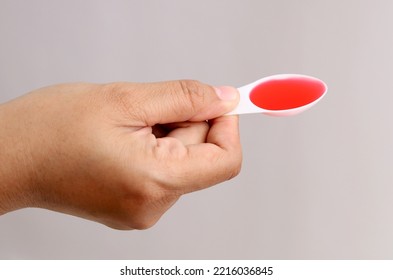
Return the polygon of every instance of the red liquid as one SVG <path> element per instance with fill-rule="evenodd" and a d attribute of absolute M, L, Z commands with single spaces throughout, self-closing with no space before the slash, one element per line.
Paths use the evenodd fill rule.
<path fill-rule="evenodd" d="M 313 102 L 322 96 L 326 89 L 323 83 L 319 81 L 305 77 L 292 77 L 285 79 L 275 79 L 264 82 L 256 86 L 250 93 L 250 100 L 258 107 L 269 110 L 283 110 L 295 108 L 303 106 Z"/>

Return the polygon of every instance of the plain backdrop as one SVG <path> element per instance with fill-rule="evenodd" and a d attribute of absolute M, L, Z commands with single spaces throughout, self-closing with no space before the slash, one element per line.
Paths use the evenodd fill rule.
<path fill-rule="evenodd" d="M 239 86 L 271 74 L 298 73 L 316 76 L 328 83 L 329 93 L 316 107 L 296 117 L 277 118 L 260 115 L 241 116 L 241 131 L 244 159 L 241 175 L 232 180 L 203 191 L 183 196 L 152 229 L 141 231 L 117 231 L 90 221 L 41 209 L 24 209 L 0 216 L 0 258 L 11 259 L 393 259 L 393 100 L 393 2 L 389 0 L 339 1 L 308 0 L 290 1 L 244 0 L 240 1 L 210 0 L 187 1 L 183 0 L 152 1 L 38 0 L 34 1 L 0 0 L 0 102 L 5 102 L 39 87 L 57 83 L 83 81 L 100 83 L 118 81 L 146 82 L 179 79 L 196 79 L 210 84 Z"/>

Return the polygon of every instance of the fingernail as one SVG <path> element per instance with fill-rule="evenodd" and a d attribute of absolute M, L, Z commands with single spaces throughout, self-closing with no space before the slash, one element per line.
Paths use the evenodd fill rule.
<path fill-rule="evenodd" d="M 225 87 L 221 86 L 223 87 L 214 87 L 215 90 L 217 95 L 221 100 L 226 101 L 231 101 L 236 99 L 238 94 L 236 90 L 237 89 L 235 89 L 231 87 Z"/>

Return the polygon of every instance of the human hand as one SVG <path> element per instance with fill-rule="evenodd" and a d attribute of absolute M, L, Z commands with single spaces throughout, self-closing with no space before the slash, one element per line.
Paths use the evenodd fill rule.
<path fill-rule="evenodd" d="M 237 116 L 222 116 L 236 106 L 239 98 L 236 89 L 229 87 L 216 88 L 194 81 L 173 81 L 157 83 L 117 83 L 101 85 L 83 83 L 58 85 L 40 89 L 0 106 L 0 214 L 26 207 L 41 207 L 93 220 L 118 229 L 144 229 L 153 226 L 164 212 L 174 204 L 181 195 L 208 187 L 232 178 L 239 173 L 241 164 L 241 149 L 239 137 Z"/>

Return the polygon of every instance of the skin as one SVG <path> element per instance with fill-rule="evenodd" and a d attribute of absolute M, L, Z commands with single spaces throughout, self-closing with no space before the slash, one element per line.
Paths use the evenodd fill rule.
<path fill-rule="evenodd" d="M 237 105 L 239 97 L 237 90 L 231 87 L 216 88 L 194 81 L 183 80 L 157 83 L 65 84 L 42 88 L 0 106 L 0 215 L 25 207 L 39 207 L 73 215 L 99 222 L 115 229 L 145 229 L 153 226 L 166 211 L 184 194 L 203 189 L 232 178 L 240 172 L 242 159 L 237 116 L 223 116 Z"/>

